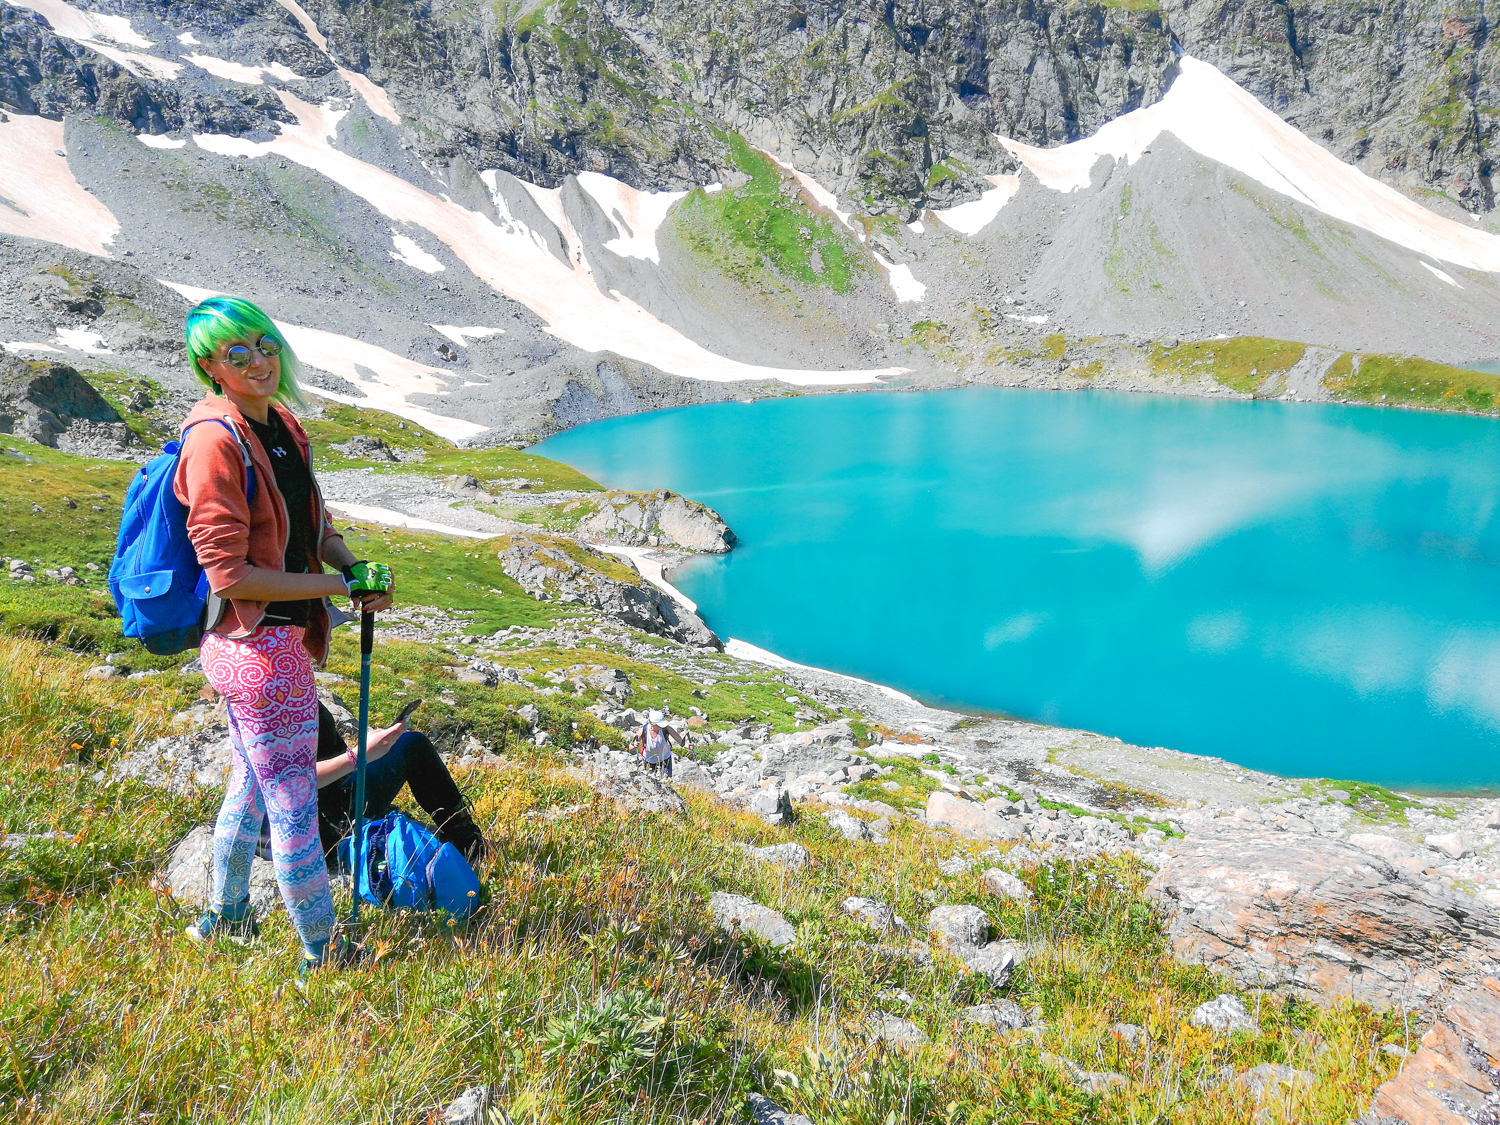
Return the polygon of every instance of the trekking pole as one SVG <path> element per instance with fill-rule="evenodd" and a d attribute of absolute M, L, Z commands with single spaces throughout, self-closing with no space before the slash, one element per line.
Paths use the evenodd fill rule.
<path fill-rule="evenodd" d="M 353 858 L 353 899 L 350 924 L 358 922 L 360 903 L 359 882 L 363 867 L 362 837 L 365 820 L 365 794 L 371 659 L 373 646 L 374 612 L 362 610 L 360 637 L 361 656 L 358 736 L 354 793 L 355 815 L 351 853 Z"/>

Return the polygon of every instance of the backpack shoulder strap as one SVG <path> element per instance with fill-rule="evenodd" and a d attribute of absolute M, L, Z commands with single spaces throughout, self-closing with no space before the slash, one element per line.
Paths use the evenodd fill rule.
<path fill-rule="evenodd" d="M 256 490 L 256 477 L 250 451 L 241 434 L 227 419 L 220 417 L 209 419 L 201 419 L 183 428 L 181 440 L 185 444 L 188 431 L 205 421 L 214 421 L 220 424 L 233 436 L 240 451 L 246 476 L 246 489 L 247 501 L 253 503 Z"/>

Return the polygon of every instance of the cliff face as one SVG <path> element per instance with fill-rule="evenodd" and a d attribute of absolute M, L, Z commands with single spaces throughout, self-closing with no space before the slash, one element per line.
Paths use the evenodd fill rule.
<path fill-rule="evenodd" d="M 912 213 L 921 204 L 973 198 L 984 174 L 1011 170 L 993 132 L 1042 146 L 1086 136 L 1112 117 L 1158 100 L 1175 76 L 1174 43 L 1216 65 L 1337 155 L 1409 190 L 1439 192 L 1475 212 L 1492 208 L 1491 154 L 1495 141 L 1495 68 L 1483 4 L 1311 2 L 1132 0 L 1120 4 L 855 2 L 684 0 L 559 0 L 516 4 L 311 0 L 308 6 L 338 56 L 387 86 L 406 112 L 421 120 L 424 146 L 468 150 L 479 162 L 549 181 L 578 170 L 600 170 L 643 186 L 680 188 L 728 165 L 714 127 L 731 128 L 817 176 L 870 212 Z"/>
<path fill-rule="evenodd" d="M 552 186 L 577 171 L 602 171 L 640 187 L 681 188 L 733 171 L 721 132 L 730 129 L 816 176 L 868 213 L 913 216 L 921 206 L 975 198 L 987 175 L 1012 169 L 993 133 L 1044 146 L 1087 136 L 1109 119 L 1160 99 L 1176 74 L 1174 44 L 1219 67 L 1291 123 L 1372 174 L 1418 194 L 1437 193 L 1476 213 L 1493 208 L 1492 156 L 1496 143 L 1496 69 L 1486 10 L 1478 0 L 1387 0 L 1379 6 L 1350 0 L 1125 0 L 1103 3 L 756 0 L 491 0 L 308 0 L 305 9 L 326 36 L 333 59 L 385 86 L 412 127 L 411 146 L 425 158 L 457 156 Z M 248 134 L 286 117 L 270 89 L 191 89 L 136 73 L 54 32 L 33 12 L 4 6 L 0 11 L 0 102 L 22 112 L 91 111 L 152 131 L 188 126 Z M 216 27 L 243 53 L 314 78 L 329 70 L 328 58 L 276 0 L 200 0 L 194 3 L 96 1 L 76 7 Z"/>
<path fill-rule="evenodd" d="M 1491 178 L 1496 145 L 1497 63 L 1484 4 L 1461 0 L 1449 3 L 1427 2 L 1199 3 L 1169 0 L 1161 16 L 1186 50 L 1220 68 L 1292 124 L 1370 174 L 1419 194 L 1438 192 L 1476 213 L 1495 206 Z"/>

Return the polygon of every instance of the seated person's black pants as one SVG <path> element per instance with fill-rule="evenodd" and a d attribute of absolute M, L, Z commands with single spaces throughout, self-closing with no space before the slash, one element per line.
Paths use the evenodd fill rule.
<path fill-rule="evenodd" d="M 432 821 L 439 839 L 452 844 L 473 863 L 482 855 L 485 843 L 443 761 L 427 735 L 408 730 L 384 756 L 366 765 L 365 819 L 369 822 L 386 816 L 404 785 L 410 788 L 412 797 Z M 355 777 L 352 773 L 318 790 L 320 839 L 325 854 L 332 865 L 338 842 L 352 830 L 355 817 L 354 802 Z M 348 750 L 329 711 L 320 702 L 317 760 L 346 756 Z M 257 853 L 269 859 L 269 821 L 263 823 Z"/>

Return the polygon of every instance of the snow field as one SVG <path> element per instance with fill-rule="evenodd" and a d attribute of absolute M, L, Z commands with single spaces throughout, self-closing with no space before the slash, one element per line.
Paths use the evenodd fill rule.
<path fill-rule="evenodd" d="M 106 206 L 77 183 L 65 156 L 64 123 L 36 116 L 11 113 L 0 125 L 0 196 L 8 206 L 0 204 L 0 232 L 47 241 L 103 257 L 110 257 L 107 248 L 121 226 Z"/>
<path fill-rule="evenodd" d="M 395 250 L 389 253 L 392 258 L 428 274 L 433 274 L 444 271 L 446 267 L 435 257 L 422 248 L 410 237 L 393 232 L 392 240 Z"/>
<path fill-rule="evenodd" d="M 673 205 L 687 196 L 687 192 L 642 192 L 610 177 L 594 172 L 582 172 L 577 177 L 578 183 L 601 207 L 621 233 L 619 237 L 604 243 L 605 248 L 623 257 L 631 257 L 659 264 L 660 260 L 655 235 Z"/>
<path fill-rule="evenodd" d="M 997 175 L 985 177 L 994 187 L 982 194 L 980 198 L 951 208 L 929 212 L 938 220 L 951 229 L 969 236 L 975 235 L 995 218 L 1001 210 L 1019 191 L 1020 175 Z"/>
<path fill-rule="evenodd" d="M 121 49 L 121 45 L 127 46 L 150 47 L 156 45 L 133 31 L 129 18 L 82 11 L 60 0 L 6 0 L 12 6 L 33 11 L 44 17 L 58 35 L 83 45 L 110 59 L 137 76 L 174 80 L 183 68 L 182 64 L 135 52 Z"/>
<path fill-rule="evenodd" d="M 216 76 L 227 80 L 250 85 L 264 85 L 263 74 L 285 81 L 301 81 L 302 77 L 283 64 L 275 63 L 258 67 L 247 66 L 207 55 L 193 54 L 184 56 L 196 66 Z"/>
<path fill-rule="evenodd" d="M 797 385 L 870 384 L 901 369 L 866 371 L 824 371 L 773 368 L 743 363 L 709 352 L 617 292 L 601 293 L 579 249 L 572 264 L 564 264 L 545 248 L 545 240 L 505 211 L 503 226 L 332 147 L 330 142 L 345 111 L 310 105 L 285 90 L 276 91 L 298 122 L 267 143 L 211 134 L 194 135 L 199 146 L 222 155 L 254 158 L 274 152 L 324 175 L 366 201 L 392 221 L 418 225 L 447 245 L 474 275 L 508 297 L 527 306 L 547 323 L 549 333 L 586 351 L 612 351 L 684 377 L 719 381 L 776 379 Z M 561 210 L 560 191 L 525 187 L 575 249 L 581 241 Z M 496 193 L 497 208 L 504 200 Z"/>
<path fill-rule="evenodd" d="M 1500 272 L 1500 239 L 1440 216 L 1337 158 L 1274 114 L 1215 67 L 1190 56 L 1180 58 L 1180 73 L 1161 102 L 1106 123 L 1094 136 L 1052 149 L 1042 149 L 997 137 L 1043 185 L 1063 193 L 1088 187 L 1092 168 L 1101 155 L 1136 163 L 1160 133 L 1169 132 L 1199 154 L 1244 174 L 1265 187 L 1416 252 L 1457 265 L 1488 272 Z"/>
<path fill-rule="evenodd" d="M 381 347 L 345 335 L 274 320 L 300 363 L 333 374 L 355 386 L 364 398 L 304 385 L 306 393 L 356 406 L 383 410 L 414 422 L 450 440 L 461 441 L 486 431 L 486 426 L 441 415 L 407 402 L 407 396 L 417 394 L 447 395 L 456 375 L 409 359 Z M 219 295 L 218 291 L 157 279 L 195 305 L 208 297 Z"/>

